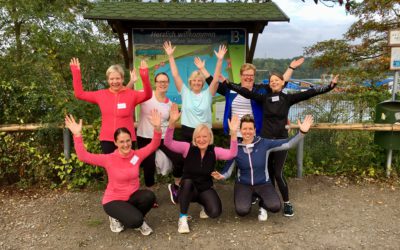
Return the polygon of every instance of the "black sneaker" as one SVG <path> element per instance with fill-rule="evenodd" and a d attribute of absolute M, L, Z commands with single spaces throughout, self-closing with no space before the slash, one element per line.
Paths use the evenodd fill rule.
<path fill-rule="evenodd" d="M 169 188 L 171 202 L 174 204 L 177 204 L 178 202 L 178 191 L 179 191 L 177 186 L 174 184 L 168 184 L 168 190 Z"/>
<path fill-rule="evenodd" d="M 258 197 L 256 195 L 252 195 L 252 205 L 255 205 L 257 203 Z"/>
<path fill-rule="evenodd" d="M 295 216 L 294 215 L 294 213 L 292 204 L 289 202 L 285 202 L 284 204 L 284 208 L 283 210 L 284 216 L 289 217 Z"/>

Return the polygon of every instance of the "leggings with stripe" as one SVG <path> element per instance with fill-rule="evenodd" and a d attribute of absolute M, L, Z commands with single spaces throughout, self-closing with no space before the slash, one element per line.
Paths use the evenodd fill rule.
<path fill-rule="evenodd" d="M 275 186 L 275 180 L 277 183 L 284 202 L 290 201 L 289 200 L 289 193 L 287 183 L 285 178 L 283 174 L 283 170 L 284 164 L 285 163 L 288 151 L 287 150 L 283 151 L 271 152 L 268 159 L 268 171 L 270 179 L 273 185 Z"/>

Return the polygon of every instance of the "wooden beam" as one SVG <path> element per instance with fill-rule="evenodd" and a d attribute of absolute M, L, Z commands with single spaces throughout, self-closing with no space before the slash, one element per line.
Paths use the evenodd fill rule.
<path fill-rule="evenodd" d="M 124 35 L 123 29 L 124 30 L 120 21 L 117 21 L 112 24 L 117 32 L 119 40 L 121 46 L 121 50 L 124 58 L 125 67 L 129 69 L 130 68 L 128 51 L 126 45 Z"/>
<path fill-rule="evenodd" d="M 133 33 L 132 29 L 129 29 L 127 33 L 128 33 L 128 52 L 129 66 L 129 70 L 132 70 L 134 67 L 134 62 L 133 45 Z"/>
<path fill-rule="evenodd" d="M 246 55 L 246 62 L 248 63 L 252 63 L 253 60 L 256 47 L 256 45 L 258 37 L 258 33 L 253 33 L 250 49 L 248 53 Z"/>

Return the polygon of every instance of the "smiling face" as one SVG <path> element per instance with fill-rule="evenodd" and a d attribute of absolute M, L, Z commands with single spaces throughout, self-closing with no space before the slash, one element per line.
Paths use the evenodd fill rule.
<path fill-rule="evenodd" d="M 124 156 L 128 155 L 131 150 L 132 143 L 131 136 L 127 133 L 122 132 L 120 133 L 119 133 L 114 143 L 115 143 L 120 154 Z"/>
<path fill-rule="evenodd" d="M 193 138 L 192 143 L 195 147 L 196 146 L 202 151 L 206 150 L 209 145 L 213 144 L 213 135 L 211 129 L 206 126 L 208 125 L 202 124 L 201 124 L 197 126 L 193 133 Z"/>
<path fill-rule="evenodd" d="M 274 74 L 270 76 L 269 83 L 270 89 L 275 93 L 279 92 L 284 88 L 285 82 L 280 76 Z"/>
<path fill-rule="evenodd" d="M 255 127 L 253 122 L 242 122 L 241 124 L 240 131 L 242 135 L 243 141 L 252 142 L 254 139 L 256 131 L 255 132 Z"/>
<path fill-rule="evenodd" d="M 193 92 L 197 94 L 200 93 L 204 85 L 204 79 L 201 77 L 197 77 L 191 80 L 190 81 L 190 87 Z"/>
<path fill-rule="evenodd" d="M 120 73 L 116 72 L 110 72 L 110 73 L 107 80 L 111 91 L 116 92 L 120 91 L 123 87 L 123 83 L 124 79 L 121 75 Z"/>
<path fill-rule="evenodd" d="M 254 85 L 255 75 L 255 71 L 251 69 L 249 69 L 244 71 L 243 71 L 240 76 L 241 78 L 241 86 L 250 90 L 252 89 Z"/>
<path fill-rule="evenodd" d="M 155 87 L 156 87 L 155 91 L 161 93 L 165 94 L 168 90 L 169 85 L 169 81 L 168 76 L 167 76 L 163 74 L 158 74 L 155 79 Z"/>

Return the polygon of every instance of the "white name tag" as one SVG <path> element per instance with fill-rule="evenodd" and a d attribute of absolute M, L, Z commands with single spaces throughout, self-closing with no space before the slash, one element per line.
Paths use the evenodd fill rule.
<path fill-rule="evenodd" d="M 118 109 L 126 109 L 126 103 L 118 103 L 117 106 Z"/>
<path fill-rule="evenodd" d="M 273 96 L 272 98 L 272 102 L 276 102 L 279 101 L 279 96 Z"/>
<path fill-rule="evenodd" d="M 130 161 L 131 164 L 135 165 L 139 159 L 139 157 L 135 155 L 134 155 Z"/>

